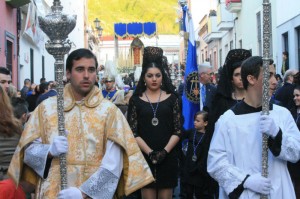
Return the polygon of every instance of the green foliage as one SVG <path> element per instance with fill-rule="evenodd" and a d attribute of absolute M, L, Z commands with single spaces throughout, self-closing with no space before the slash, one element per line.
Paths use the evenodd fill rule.
<path fill-rule="evenodd" d="M 116 0 L 88 0 L 88 19 L 89 23 L 93 25 L 93 21 L 97 18 L 101 20 L 101 25 L 104 30 L 102 35 L 113 35 L 114 31 L 114 23 L 146 22 L 156 22 L 158 34 L 178 34 L 179 29 L 178 24 L 175 23 L 176 18 L 178 17 L 176 8 L 178 7 L 177 0 Z"/>

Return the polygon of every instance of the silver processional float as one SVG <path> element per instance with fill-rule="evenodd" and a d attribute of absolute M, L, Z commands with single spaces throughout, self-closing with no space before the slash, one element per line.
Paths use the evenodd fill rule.
<path fill-rule="evenodd" d="M 69 34 L 74 28 L 76 24 L 76 15 L 66 15 L 62 13 L 63 8 L 61 4 L 60 0 L 54 0 L 53 5 L 49 14 L 44 17 L 38 17 L 39 22 L 41 30 L 50 38 L 45 45 L 46 50 L 56 59 L 54 64 L 55 68 L 55 80 L 58 84 L 57 89 L 57 105 L 58 127 L 58 131 L 60 136 L 66 136 L 65 131 L 64 108 L 64 99 L 63 92 L 64 86 L 63 82 L 64 70 L 64 55 L 70 51 L 71 47 L 71 42 L 67 39 Z M 67 187 L 67 178 L 66 155 L 62 154 L 59 158 L 60 165 L 61 185 L 61 190 L 66 189 Z"/>
<path fill-rule="evenodd" d="M 264 115 L 268 115 L 269 113 L 269 101 L 270 97 L 269 94 L 269 71 L 270 57 L 269 59 L 270 51 L 270 46 L 271 24 L 271 5 L 268 0 L 263 0 L 263 87 L 262 108 L 262 114 Z M 268 177 L 268 135 L 263 132 L 262 143 L 262 176 L 264 177 Z M 261 195 L 261 199 L 266 199 L 269 197 L 266 195 Z"/>

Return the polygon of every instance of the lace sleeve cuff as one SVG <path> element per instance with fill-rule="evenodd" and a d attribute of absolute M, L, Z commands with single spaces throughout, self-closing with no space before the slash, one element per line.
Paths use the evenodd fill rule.
<path fill-rule="evenodd" d="M 284 160 L 294 163 L 295 163 L 299 160 L 300 156 L 300 152 L 299 137 L 298 139 L 292 136 L 288 136 L 283 134 L 282 137 L 281 149 L 280 153 L 277 157 Z"/>
<path fill-rule="evenodd" d="M 113 198 L 116 189 L 118 184 L 119 178 L 111 172 L 108 170 L 104 168 L 100 168 L 97 172 L 92 175 L 88 180 L 81 185 L 80 190 L 90 197 L 96 199 L 109 199 Z"/>
<path fill-rule="evenodd" d="M 32 143 L 26 150 L 25 148 L 24 163 L 26 164 L 30 167 L 42 178 L 46 178 L 47 176 L 47 174 L 45 174 L 45 170 L 46 166 L 48 153 L 50 148 L 50 145 L 46 144 L 36 143 Z"/>
<path fill-rule="evenodd" d="M 106 146 L 106 150 L 105 155 L 102 160 L 100 167 L 89 179 L 82 184 L 80 188 L 82 192 L 83 192 L 90 197 L 96 199 L 109 199 L 113 198 L 115 192 L 122 172 L 123 166 L 123 155 L 120 146 L 113 142 L 108 139 Z"/>

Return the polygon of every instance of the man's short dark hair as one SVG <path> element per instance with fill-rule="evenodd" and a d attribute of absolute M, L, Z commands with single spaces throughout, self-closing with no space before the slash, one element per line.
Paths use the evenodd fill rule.
<path fill-rule="evenodd" d="M 28 113 L 28 104 L 26 100 L 21 98 L 14 97 L 11 99 L 12 107 L 13 105 L 14 116 L 18 119 L 20 119 L 23 115 L 24 113 Z"/>
<path fill-rule="evenodd" d="M 285 50 L 282 54 L 288 57 L 288 52 L 286 51 Z"/>
<path fill-rule="evenodd" d="M 75 61 L 80 59 L 83 58 L 93 58 L 95 60 L 96 70 L 98 66 L 98 64 L 97 59 L 95 55 L 89 50 L 84 48 L 80 48 L 80 49 L 75 50 L 69 54 L 68 58 L 67 56 L 66 65 L 66 70 L 70 71 L 71 73 L 73 65 L 73 61 L 75 60 Z"/>
<path fill-rule="evenodd" d="M 10 75 L 11 74 L 9 70 L 5 67 L 0 67 L 0 74 Z"/>
<path fill-rule="evenodd" d="M 241 76 L 243 84 L 244 89 L 247 90 L 249 83 L 247 79 L 247 76 L 250 75 L 255 76 L 253 77 L 258 78 L 260 73 L 260 69 L 262 68 L 263 62 L 262 57 L 260 56 L 252 56 L 243 61 L 242 65 L 241 66 Z"/>
<path fill-rule="evenodd" d="M 49 82 L 45 82 L 41 84 L 40 85 L 39 87 L 40 91 L 41 95 L 42 94 L 47 90 L 50 88 L 48 88 L 49 86 Z"/>
<path fill-rule="evenodd" d="M 41 78 L 40 79 L 40 83 L 42 83 L 46 81 L 46 79 L 47 78 L 43 77 Z"/>
<path fill-rule="evenodd" d="M 24 80 L 24 84 L 30 83 L 31 81 L 31 80 L 27 78 Z"/>

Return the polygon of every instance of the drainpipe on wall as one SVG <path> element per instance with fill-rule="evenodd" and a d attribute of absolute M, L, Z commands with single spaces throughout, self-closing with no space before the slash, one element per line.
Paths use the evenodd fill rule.
<path fill-rule="evenodd" d="M 235 38 L 235 50 L 236 48 L 236 20 L 238 20 L 238 18 L 237 16 L 234 20 L 234 24 L 235 32 L 234 36 Z"/>

